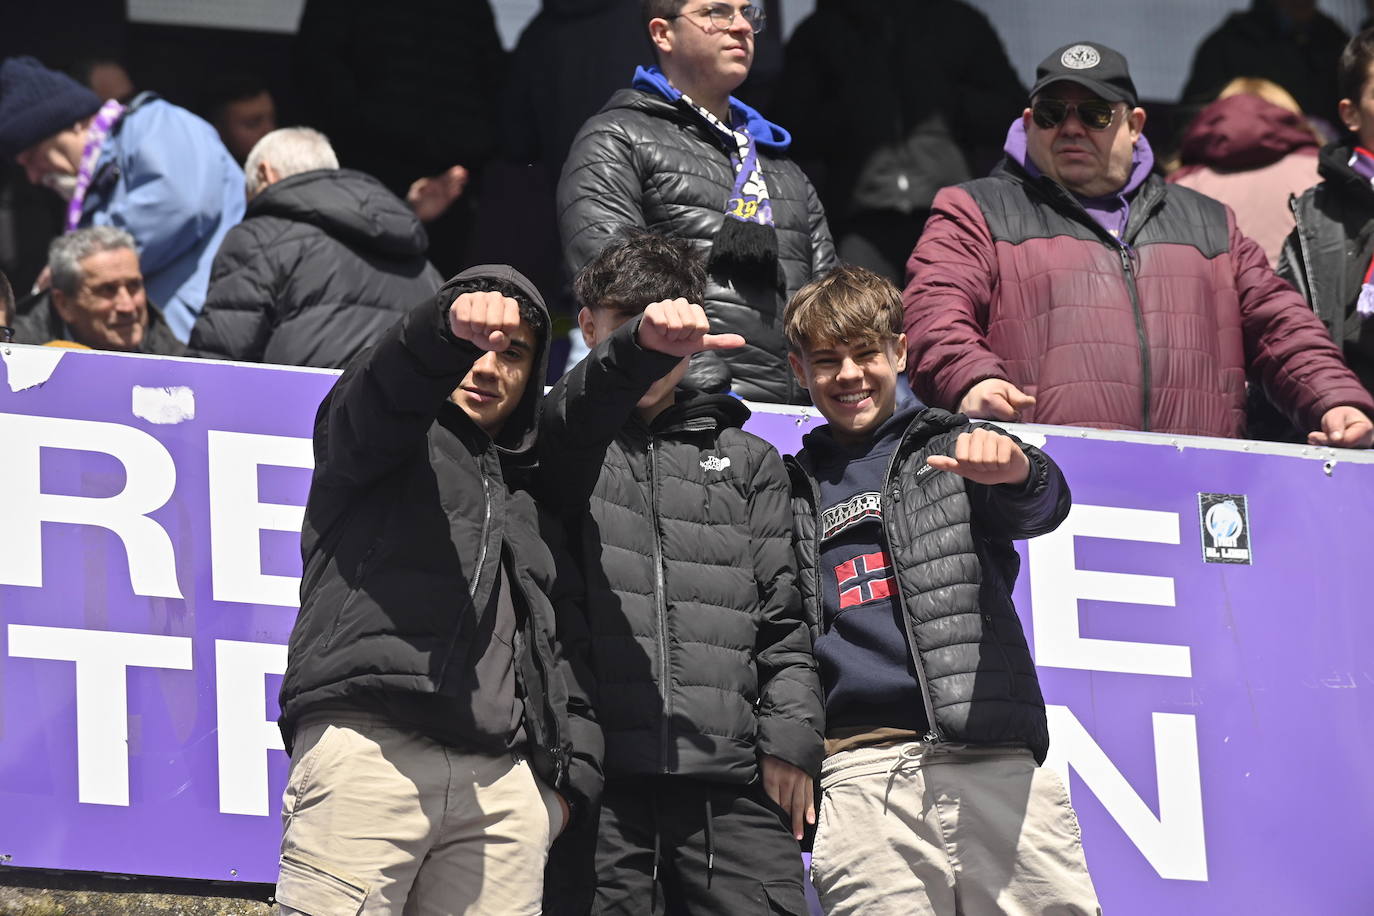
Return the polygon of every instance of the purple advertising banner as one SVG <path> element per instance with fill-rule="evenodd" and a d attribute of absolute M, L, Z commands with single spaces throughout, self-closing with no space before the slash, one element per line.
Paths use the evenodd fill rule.
<path fill-rule="evenodd" d="M 0 864 L 13 866 L 261 882 L 275 881 L 279 802 L 288 764 L 273 720 L 300 572 L 298 534 L 311 463 L 309 436 L 316 407 L 333 373 L 6 346 L 0 383 Z M 1374 913 L 1374 889 L 1364 872 L 1374 838 L 1374 784 L 1365 761 L 1374 745 L 1374 706 L 1361 698 L 1374 688 L 1374 619 L 1365 578 L 1374 519 L 1374 455 L 1247 443 L 1023 426 L 1015 430 L 1056 457 L 1072 485 L 1076 507 L 1059 531 L 1024 545 L 1016 601 L 1034 646 L 1052 722 L 1050 764 L 1064 773 L 1080 818 L 1089 863 L 1106 913 Z M 798 413 L 759 409 L 748 427 L 789 453 L 816 420 Z"/>

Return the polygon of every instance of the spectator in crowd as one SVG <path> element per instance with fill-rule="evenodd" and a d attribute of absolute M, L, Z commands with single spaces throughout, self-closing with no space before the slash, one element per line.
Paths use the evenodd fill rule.
<path fill-rule="evenodd" d="M 644 0 L 643 13 L 660 67 L 636 70 L 632 88 L 620 90 L 581 129 L 565 162 L 557 193 L 561 237 L 571 271 L 579 271 L 625 228 L 645 228 L 690 241 L 710 256 L 704 307 L 717 328 L 742 334 L 745 347 L 722 354 L 733 376 L 734 391 L 744 397 L 770 402 L 803 403 L 806 396 L 786 371 L 781 315 L 786 299 L 819 271 L 832 267 L 836 257 L 823 209 L 812 185 L 787 154 L 790 134 L 729 94 L 749 75 L 756 31 L 765 25 L 761 9 L 744 0 L 689 3 L 685 0 Z"/>
<path fill-rule="evenodd" d="M 1184 104 L 1202 105 L 1217 97 L 1220 90 L 1235 77 L 1259 77 L 1275 82 L 1292 94 L 1303 111 L 1329 121 L 1336 115 L 1335 106 L 1339 97 L 1336 76 L 1337 61 L 1348 36 L 1340 24 L 1317 9 L 1317 0 L 1252 0 L 1249 10 L 1233 13 L 1198 46 L 1182 98 Z"/>
<path fill-rule="evenodd" d="M 398 195 L 405 197 L 422 219 L 429 223 L 430 258 L 446 276 L 456 271 L 470 242 L 475 214 L 467 184 L 478 179 L 498 144 L 499 103 L 506 76 L 506 59 L 488 0 L 388 0 L 307 0 L 294 49 L 294 67 L 309 122 L 331 137 L 344 165 L 373 175 Z"/>
<path fill-rule="evenodd" d="M 1180 168 L 1168 175 L 1168 181 L 1199 192 L 1227 204 L 1234 212 L 1238 230 L 1262 246 L 1271 267 L 1276 266 L 1283 243 L 1294 224 L 1288 201 L 1291 196 L 1300 194 L 1319 180 L 1317 164 L 1318 139 L 1287 91 L 1269 81 L 1244 78 L 1232 81 L 1215 102 L 1207 106 L 1186 129 L 1181 143 Z"/>
<path fill-rule="evenodd" d="M 80 83 L 91 89 L 100 99 L 115 99 L 126 104 L 133 99 L 137 90 L 125 66 L 118 59 L 106 57 L 94 57 L 80 60 L 68 70 L 69 74 Z"/>
<path fill-rule="evenodd" d="M 1368 391 L 1374 392 L 1374 159 L 1374 28 L 1361 32 L 1346 47 L 1340 61 L 1341 100 L 1339 106 L 1341 120 L 1351 133 L 1351 138 L 1324 148 L 1320 155 L 1321 183 L 1305 192 L 1292 206 L 1297 225 L 1284 246 L 1279 272 L 1297 287 L 1344 353 L 1346 361 Z"/>
<path fill-rule="evenodd" d="M 357 352 L 375 342 L 408 306 L 433 295 L 443 280 L 423 256 L 428 243 L 424 229 L 409 208 L 377 180 L 360 172 L 342 169 L 326 137 L 311 128 L 284 128 L 267 135 L 253 147 L 246 164 L 246 183 L 250 199 L 244 221 L 232 228 L 215 258 L 207 300 L 192 332 L 190 346 L 199 355 L 255 362 L 343 368 Z"/>
<path fill-rule="evenodd" d="M 1150 174 L 1154 156 L 1141 131 L 1146 117 L 1122 55 L 1100 44 L 1079 41 L 1055 51 L 1040 64 L 1029 107 L 1008 132 L 1005 159 L 992 176 L 940 191 L 925 233 L 912 254 L 905 298 L 909 371 L 914 392 L 928 404 L 983 418 L 1226 437 L 1245 435 L 1246 377 L 1258 384 L 1316 444 L 1367 448 L 1374 440 L 1374 404 L 1302 298 L 1269 267 L 1260 246 L 1240 233 L 1227 206 Z"/>
<path fill-rule="evenodd" d="M 280 699 L 282 733 L 292 758 L 283 804 L 284 832 L 276 897 L 284 915 L 460 913 L 483 916 L 539 912 L 547 851 L 556 834 L 596 802 L 600 781 L 600 733 L 589 712 L 581 581 L 550 517 L 547 524 L 528 490 L 547 353 L 548 315 L 537 291 L 509 267 L 487 265 L 467 270 L 409 313 L 342 375 L 319 408 L 314 435 L 315 464 L 302 532 L 304 571 L 301 608 L 291 635 Z"/>
<path fill-rule="evenodd" d="M 689 242 L 640 232 L 605 247 L 576 278 L 581 327 L 593 352 L 553 387 L 541 432 L 547 455 L 560 468 L 559 506 L 580 521 L 594 669 L 600 686 L 597 711 L 606 740 L 606 781 L 599 826 L 585 841 L 595 847 L 595 913 L 629 916 L 657 912 L 660 898 L 679 914 L 806 914 L 799 842 L 806 822 L 813 822 L 812 779 L 821 758 L 821 705 L 809 630 L 801 613 L 791 550 L 787 479 L 779 455 L 768 443 L 740 429 L 750 411 L 731 395 L 675 391 L 692 353 L 740 346 L 738 334 L 712 335 L 700 299 L 706 279 L 701 258 Z M 587 909 L 554 901 L 559 913 Z"/>
<path fill-rule="evenodd" d="M 106 102 L 64 74 L 47 69 L 33 58 L 15 57 L 0 63 L 0 157 L 16 159 L 32 182 L 54 190 L 67 200 L 66 230 L 108 224 L 129 232 L 136 241 L 150 296 L 162 307 L 169 329 L 184 342 L 204 301 L 213 257 L 229 228 L 241 219 L 244 207 L 242 174 L 210 126 L 200 118 L 149 93 L 140 94 L 127 105 L 112 99 Z"/>
<path fill-rule="evenodd" d="M 971 164 L 978 150 L 996 149 L 1005 134 L 1005 124 L 1023 108 L 1024 91 L 993 28 L 982 13 L 960 0 L 822 0 L 815 12 L 798 26 L 786 46 L 786 66 L 773 101 L 773 110 L 793 134 L 792 154 L 808 171 L 824 202 L 841 260 L 875 270 L 899 285 L 904 279 L 905 262 L 922 229 L 937 190 L 972 178 Z"/>
<path fill-rule="evenodd" d="M 12 323 L 14 319 L 15 299 L 11 285 L 5 273 L 0 270 L 0 342 L 11 342 L 13 335 Z"/>
<path fill-rule="evenodd" d="M 900 293 L 889 281 L 861 267 L 843 266 L 804 288 L 788 305 L 786 323 L 792 367 L 828 424 L 805 435 L 801 452 L 790 461 L 797 560 L 810 620 L 819 630 L 815 647 L 825 697 L 826 757 L 822 771 L 822 821 L 813 844 L 812 881 L 829 916 L 1004 913 L 1100 914 L 1071 805 L 1059 777 L 1042 767 L 1049 743 L 1046 712 L 1030 652 L 1011 597 L 1019 565 L 1011 541 L 1051 532 L 1067 517 L 1072 499 L 1062 474 L 1049 456 L 992 427 L 943 410 L 897 404 L 897 382 L 906 358 Z"/>
<path fill-rule="evenodd" d="M 238 163 L 243 164 L 254 146 L 266 135 L 277 129 L 277 117 L 275 101 L 264 80 L 255 75 L 246 73 L 231 73 L 215 80 L 207 91 L 202 108 L 207 120 L 215 127 L 226 148 Z"/>
<path fill-rule="evenodd" d="M 114 226 L 96 226 L 69 233 L 54 240 L 49 249 L 50 288 L 48 300 L 17 320 L 14 326 L 16 342 L 34 344 L 65 340 L 93 349 L 181 356 L 185 349 L 169 329 L 160 311 L 149 301 L 133 237 Z"/>

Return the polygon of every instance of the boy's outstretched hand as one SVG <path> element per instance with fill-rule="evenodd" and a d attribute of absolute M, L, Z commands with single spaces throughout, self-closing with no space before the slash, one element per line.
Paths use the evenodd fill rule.
<path fill-rule="evenodd" d="M 737 334 L 711 334 L 708 320 L 703 308 L 682 298 L 652 303 L 645 308 L 637 333 L 637 341 L 642 348 L 678 357 L 687 357 L 704 350 L 732 349 L 744 346 L 745 339 Z"/>
<path fill-rule="evenodd" d="M 521 320 L 518 301 L 493 291 L 463 293 L 458 296 L 450 306 L 448 317 L 451 332 L 457 338 L 468 341 L 480 348 L 489 351 L 505 351 L 510 345 L 510 339 L 520 324 Z"/>
<path fill-rule="evenodd" d="M 987 485 L 1008 484 L 1022 484 L 1028 479 L 1030 468 L 1029 460 L 1018 444 L 1010 438 L 985 427 L 976 427 L 972 432 L 961 433 L 957 439 L 954 457 L 943 455 L 932 455 L 927 458 L 927 464 L 939 470 L 949 471 L 974 482 Z"/>

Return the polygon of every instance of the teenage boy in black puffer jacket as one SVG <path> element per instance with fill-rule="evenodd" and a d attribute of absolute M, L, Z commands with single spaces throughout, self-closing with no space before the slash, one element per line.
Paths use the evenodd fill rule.
<path fill-rule="evenodd" d="M 406 315 L 346 369 L 319 407 L 314 433 L 315 467 L 302 530 L 302 596 L 280 696 L 280 727 L 292 759 L 283 805 L 284 833 L 276 898 L 284 914 L 459 912 L 474 916 L 539 912 L 542 873 L 550 843 L 573 816 L 593 809 L 600 786 L 600 734 L 590 714 L 582 590 L 569 554 L 558 546 L 561 524 L 543 517 L 530 493 L 550 319 L 536 288 L 509 266 L 483 266 L 467 270 Z"/>
<path fill-rule="evenodd" d="M 822 754 L 819 682 L 794 579 L 788 483 L 781 459 L 771 445 L 739 428 L 750 412 L 730 395 L 675 391 L 692 353 L 741 345 L 739 335 L 712 335 L 700 302 L 705 270 L 687 242 L 637 233 L 604 249 L 576 278 L 581 328 L 593 351 L 550 392 L 541 438 L 561 472 L 563 505 L 580 520 L 598 714 L 605 734 L 607 777 L 596 843 L 595 913 L 640 915 L 661 910 L 686 914 L 805 913 L 798 839 L 812 814 L 812 778 Z"/>
<path fill-rule="evenodd" d="M 1010 541 L 1053 531 L 1069 513 L 1069 486 L 1049 456 L 992 426 L 915 403 L 898 411 L 895 390 L 907 356 L 900 295 L 891 282 L 863 268 L 841 266 L 803 288 L 789 304 L 784 318 L 793 370 L 828 423 L 805 436 L 803 450 L 790 461 L 799 580 L 810 620 L 820 628 L 814 643 L 826 702 L 826 743 L 820 820 L 813 848 L 812 880 L 829 915 L 890 916 L 1021 913 L 1101 914 L 1079 840 L 1078 823 L 1058 776 L 1039 767 L 1049 747 L 1045 709 L 1031 655 L 1011 598 L 1020 561 Z"/>

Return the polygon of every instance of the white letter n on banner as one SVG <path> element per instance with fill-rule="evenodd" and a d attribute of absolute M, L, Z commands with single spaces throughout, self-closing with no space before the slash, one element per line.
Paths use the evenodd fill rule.
<path fill-rule="evenodd" d="M 141 596 L 181 598 L 172 543 L 165 530 L 147 515 L 163 506 L 174 492 L 177 471 L 169 453 L 155 438 L 142 430 L 116 423 L 7 414 L 0 414 L 0 479 L 7 489 L 0 518 L 0 584 L 42 587 L 42 522 L 52 522 L 103 527 L 120 537 L 127 555 L 132 591 Z M 42 493 L 40 489 L 40 456 L 43 448 L 98 452 L 111 455 L 122 463 L 127 477 L 123 491 L 111 497 L 92 497 Z"/>

